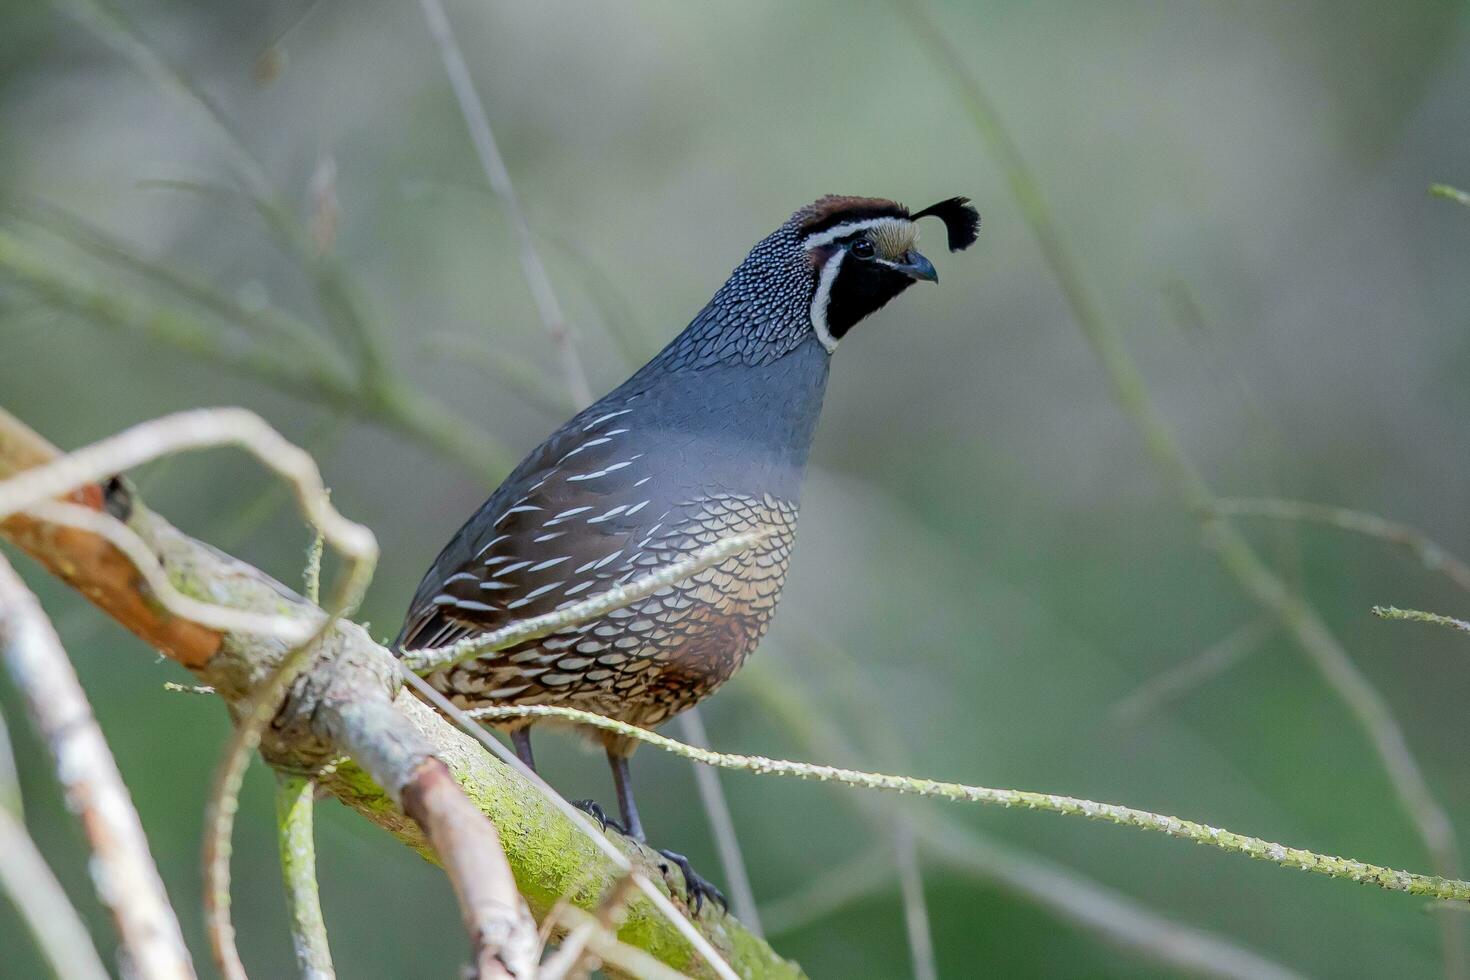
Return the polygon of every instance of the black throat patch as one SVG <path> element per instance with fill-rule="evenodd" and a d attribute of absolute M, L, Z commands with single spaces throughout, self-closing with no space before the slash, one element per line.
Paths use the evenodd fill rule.
<path fill-rule="evenodd" d="M 826 312 L 827 329 L 834 341 L 839 340 L 857 323 L 878 310 L 914 283 L 908 275 L 880 264 L 861 261 L 847 256 L 842 258 L 842 264 L 832 285 Z"/>

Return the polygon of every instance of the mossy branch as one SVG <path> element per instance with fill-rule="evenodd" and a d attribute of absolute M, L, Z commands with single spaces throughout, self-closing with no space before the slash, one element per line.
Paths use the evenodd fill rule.
<path fill-rule="evenodd" d="M 278 846 L 297 967 L 304 980 L 332 980 L 335 974 L 325 923 L 321 910 L 316 868 L 313 826 L 313 783 L 304 777 L 288 774 L 277 774 L 276 807 Z"/>

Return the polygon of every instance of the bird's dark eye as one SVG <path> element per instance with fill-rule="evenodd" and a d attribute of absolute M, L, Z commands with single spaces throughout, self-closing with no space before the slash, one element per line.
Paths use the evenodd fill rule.
<path fill-rule="evenodd" d="M 861 259 L 871 258 L 874 254 L 874 246 L 872 242 L 866 239 L 857 239 L 851 244 L 850 249 L 851 254 Z"/>

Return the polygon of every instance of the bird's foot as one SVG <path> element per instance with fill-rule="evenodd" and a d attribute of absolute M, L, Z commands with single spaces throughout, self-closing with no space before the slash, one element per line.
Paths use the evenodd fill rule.
<path fill-rule="evenodd" d="M 656 852 L 679 869 L 684 877 L 687 902 L 694 914 L 698 915 L 705 901 L 710 900 L 721 908 L 722 912 L 728 913 L 728 902 L 723 893 L 713 884 L 694 871 L 686 857 L 673 851 L 660 849 Z"/>
<path fill-rule="evenodd" d="M 591 799 L 569 801 L 572 806 L 586 813 L 595 820 L 604 832 L 609 828 L 626 835 L 626 831 L 622 824 L 610 817 L 599 803 Z"/>

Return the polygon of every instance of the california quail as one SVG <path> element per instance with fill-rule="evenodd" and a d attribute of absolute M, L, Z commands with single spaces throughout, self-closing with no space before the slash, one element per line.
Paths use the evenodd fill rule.
<path fill-rule="evenodd" d="M 417 590 L 395 645 L 400 650 L 432 648 L 585 598 L 647 573 L 733 534 L 757 530 L 770 532 L 758 545 L 604 618 L 432 674 L 428 681 L 463 708 L 491 704 L 555 704 L 576 707 L 651 729 L 710 695 L 739 668 L 766 630 L 782 587 L 792 546 L 804 469 L 826 386 L 830 354 L 851 328 L 918 280 L 938 281 L 934 265 L 914 248 L 919 217 L 936 216 L 945 223 L 951 252 L 967 248 L 976 238 L 979 216 L 964 198 L 952 198 L 914 213 L 887 199 L 827 196 L 800 210 L 755 247 L 683 332 L 626 382 L 559 428 L 520 464 L 442 550 Z M 641 841 L 645 838 L 629 782 L 628 761 L 637 741 L 599 731 L 613 771 L 625 832 Z M 528 720 L 506 724 L 521 759 L 532 765 Z M 676 855 L 667 855 L 683 868 L 693 903 L 715 892 Z"/>

